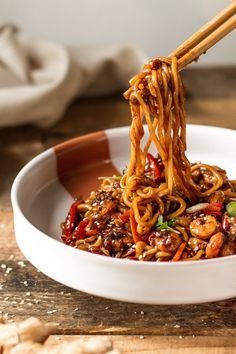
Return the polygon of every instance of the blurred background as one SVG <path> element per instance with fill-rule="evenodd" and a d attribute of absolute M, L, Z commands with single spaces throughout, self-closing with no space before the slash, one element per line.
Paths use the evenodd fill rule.
<path fill-rule="evenodd" d="M 160 0 L 62 0 L 49 0 L 45 1 L 33 0 L 0 0 L 1 19 L 15 24 L 30 35 L 70 45 L 84 44 L 89 45 L 102 45 L 107 46 L 117 44 L 130 44 L 135 45 L 141 49 L 150 57 L 161 55 L 165 56 L 172 51 L 184 40 L 198 29 L 218 12 L 229 4 L 231 0 L 183 0 L 179 1 L 173 0 L 166 1 Z M 235 34 L 231 34 L 214 47 L 199 61 L 200 65 L 225 65 L 235 64 L 236 53 Z"/>

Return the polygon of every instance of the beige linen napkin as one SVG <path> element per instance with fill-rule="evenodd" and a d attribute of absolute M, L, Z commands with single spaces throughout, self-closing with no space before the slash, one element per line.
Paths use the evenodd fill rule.
<path fill-rule="evenodd" d="M 68 50 L 61 45 L 39 40 L 31 39 L 18 33 L 16 27 L 9 25 L 1 25 L 0 30 L 0 127 L 28 123 L 32 123 L 41 126 L 49 126 L 56 122 L 64 113 L 68 105 L 76 96 L 95 95 L 102 95 L 123 90 L 127 87 L 129 78 L 140 70 L 146 58 L 141 52 L 132 47 L 112 47 L 108 48 L 100 47 L 73 47 Z"/>

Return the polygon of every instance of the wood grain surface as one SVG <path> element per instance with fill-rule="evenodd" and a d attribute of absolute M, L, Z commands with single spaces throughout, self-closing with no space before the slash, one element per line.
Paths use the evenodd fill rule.
<path fill-rule="evenodd" d="M 10 192 L 12 181 L 20 169 L 32 158 L 49 147 L 72 137 L 98 130 L 126 125 L 130 123 L 129 107 L 120 95 L 104 98 L 79 99 L 70 106 L 64 118 L 52 128 L 42 129 L 30 125 L 0 129 L 0 231 L 0 312 L 9 321 L 24 319 L 33 315 L 43 320 L 58 322 L 59 326 L 56 335 L 49 338 L 50 342 L 66 339 L 105 335 L 113 340 L 115 348 L 119 348 L 122 353 L 205 353 L 236 353 L 236 299 L 212 303 L 196 305 L 160 306 L 131 304 L 104 299 L 70 289 L 52 280 L 33 267 L 24 257 L 16 245 L 14 234 L 12 210 L 10 200 Z M 236 129 L 236 68 L 198 69 L 185 71 L 184 77 L 187 93 L 187 104 L 188 122 L 225 127 Z"/>

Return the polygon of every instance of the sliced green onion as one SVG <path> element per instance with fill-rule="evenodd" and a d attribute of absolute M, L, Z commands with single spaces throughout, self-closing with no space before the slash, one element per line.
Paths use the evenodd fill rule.
<path fill-rule="evenodd" d="M 234 201 L 232 201 L 228 203 L 226 207 L 226 209 L 228 213 L 229 216 L 231 217 L 235 217 L 236 215 L 236 202 Z"/>
<path fill-rule="evenodd" d="M 160 215 L 158 218 L 156 225 L 157 230 L 160 230 L 165 229 L 178 233 L 180 233 L 176 230 L 172 228 L 175 227 L 176 223 L 176 219 L 174 218 L 168 221 L 163 222 L 163 215 Z"/>

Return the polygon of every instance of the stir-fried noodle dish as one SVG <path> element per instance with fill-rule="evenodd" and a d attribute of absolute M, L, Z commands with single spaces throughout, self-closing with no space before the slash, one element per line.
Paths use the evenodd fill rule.
<path fill-rule="evenodd" d="M 144 66 L 144 71 L 130 80 L 130 88 L 124 93 L 124 97 L 129 100 L 132 117 L 130 132 L 131 154 L 128 166 L 120 176 L 100 177 L 101 185 L 97 191 L 93 191 L 86 200 L 79 198 L 75 200 L 62 227 L 62 238 L 65 243 L 81 250 L 111 257 L 144 261 L 186 261 L 228 256 L 236 254 L 236 180 L 229 180 L 224 169 L 200 162 L 190 163 L 185 155 L 186 147 L 186 122 L 184 106 L 184 88 L 178 71 L 177 58 L 155 58 Z M 145 144 L 143 143 L 144 131 L 143 124 L 147 124 L 149 135 Z M 157 155 L 150 154 L 149 149 L 153 143 Z"/>

